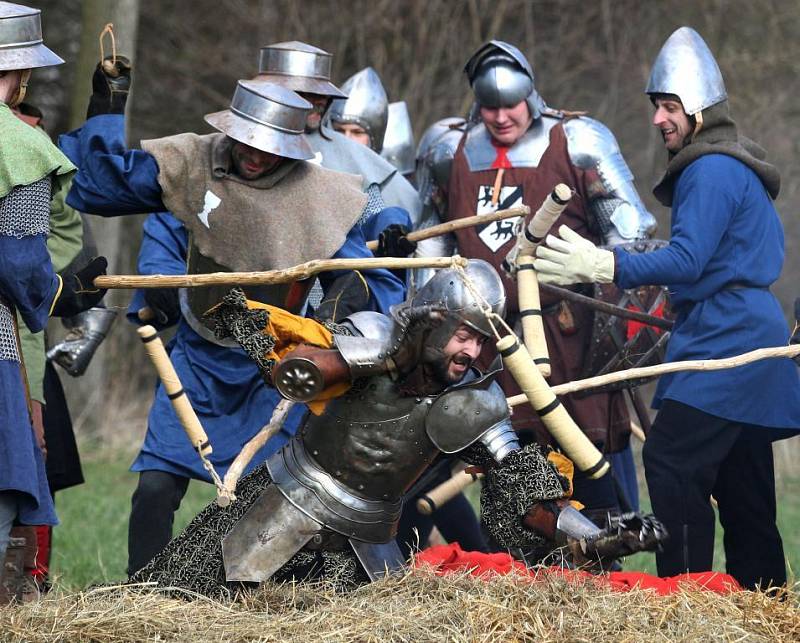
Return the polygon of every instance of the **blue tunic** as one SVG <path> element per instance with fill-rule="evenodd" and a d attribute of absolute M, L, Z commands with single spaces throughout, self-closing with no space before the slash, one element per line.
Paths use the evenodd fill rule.
<path fill-rule="evenodd" d="M 784 255 L 784 241 L 781 223 L 766 189 L 754 171 L 737 159 L 720 153 L 702 156 L 684 169 L 674 184 L 670 246 L 652 253 L 636 255 L 616 250 L 616 284 L 627 289 L 644 284 L 665 284 L 669 287 L 672 308 L 678 313 L 666 354 L 666 362 L 731 357 L 757 348 L 786 346 L 790 335 L 781 307 L 768 288 L 780 276 Z M 661 376 L 652 406 L 658 409 L 664 399 L 675 400 L 728 420 L 778 429 L 800 429 L 800 377 L 795 363 L 786 358 L 765 360 L 733 369 L 705 372 L 684 372 Z"/>
<path fill-rule="evenodd" d="M 24 525 L 54 525 L 58 523 L 49 490 L 42 455 L 36 443 L 26 402 L 26 394 L 19 363 L 11 360 L 0 360 L 0 491 L 17 491 L 17 519 Z M 58 280 L 53 271 L 46 245 L 46 234 L 29 235 L 19 238 L 0 234 L 0 292 L 6 301 L 16 307 L 25 323 L 34 332 L 39 332 L 46 325 L 51 304 L 58 288 Z"/>
<path fill-rule="evenodd" d="M 146 220 L 138 267 L 139 274 L 186 274 L 187 233 L 182 224 L 165 210 L 158 181 L 158 165 L 150 154 L 137 150 L 127 150 L 124 145 L 124 122 L 121 116 L 105 115 L 89 119 L 81 129 L 61 137 L 59 144 L 80 169 L 74 179 L 67 201 L 78 210 L 108 216 L 157 211 Z M 201 339 L 182 318 L 175 337 L 167 347 L 178 375 L 214 449 L 211 460 L 222 477 L 243 445 L 267 423 L 280 397 L 274 389 L 266 387 L 254 362 L 240 349 L 221 347 Z M 148 429 L 142 449 L 132 467 L 133 471 L 160 470 L 206 480 L 210 479 L 186 437 L 160 382 L 148 419 Z M 389 271 L 381 269 L 362 272 L 370 287 L 370 308 L 385 313 L 393 305 L 403 300 L 405 293 L 403 283 Z M 281 433 L 268 443 L 251 462 L 251 469 L 281 447 L 296 430 L 308 409 L 298 404 L 290 414 Z M 334 255 L 335 259 L 371 257 L 361 226 L 354 226 L 342 246 Z M 129 318 L 136 323 L 136 312 L 145 305 L 143 292 L 137 291 L 129 309 Z M 339 275 L 336 271 L 319 275 L 323 288 Z"/>

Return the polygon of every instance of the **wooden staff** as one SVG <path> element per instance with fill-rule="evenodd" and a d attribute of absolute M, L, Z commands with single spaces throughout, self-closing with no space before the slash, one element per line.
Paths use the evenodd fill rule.
<path fill-rule="evenodd" d="M 270 422 L 259 431 L 242 449 L 236 457 L 225 475 L 223 484 L 224 490 L 219 494 L 216 500 L 217 506 L 226 507 L 236 499 L 235 491 L 239 479 L 247 466 L 258 451 L 275 435 L 279 432 L 283 425 L 289 412 L 296 403 L 282 398 L 273 411 Z"/>
<path fill-rule="evenodd" d="M 424 515 L 430 515 L 440 507 L 477 480 L 483 477 L 483 474 L 467 473 L 464 469 L 456 473 L 451 478 L 419 497 L 416 503 L 416 507 L 419 512 Z"/>
<path fill-rule="evenodd" d="M 522 397 L 530 403 L 549 432 L 556 440 L 564 452 L 582 472 L 590 478 L 597 479 L 606 474 L 610 467 L 609 463 L 573 420 L 537 368 L 533 365 L 530 354 L 514 335 L 507 335 L 498 340 L 497 347 L 505 365 L 523 392 Z"/>
<path fill-rule="evenodd" d="M 655 378 L 665 374 L 684 371 L 712 371 L 733 368 L 764 359 L 779 358 L 793 358 L 800 355 L 800 344 L 787 346 L 757 349 L 734 357 L 716 359 L 680 361 L 644 367 L 634 368 L 566 383 L 551 387 L 551 391 L 556 395 L 564 395 L 605 385 L 633 379 Z M 529 398 L 522 394 L 507 398 L 507 402 L 511 407 L 525 403 Z"/>
<path fill-rule="evenodd" d="M 418 241 L 447 234 L 464 228 L 482 225 L 509 218 L 520 216 L 525 217 L 531 212 L 529 206 L 517 206 L 512 208 L 497 211 L 489 214 L 466 217 L 411 232 L 405 237 L 411 241 Z M 378 247 L 378 240 L 367 242 L 367 247 L 374 252 Z"/>
<path fill-rule="evenodd" d="M 148 325 L 140 327 L 137 331 L 166 391 L 180 422 L 184 429 L 192 445 L 201 456 L 208 456 L 213 452 L 212 447 L 202 426 L 188 399 L 172 363 L 154 327 Z"/>
<path fill-rule="evenodd" d="M 94 287 L 107 289 L 166 288 L 181 288 L 223 285 L 238 286 L 290 283 L 306 279 L 323 272 L 335 270 L 366 270 L 383 268 L 392 269 L 420 268 L 424 267 L 447 268 L 454 265 L 467 266 L 467 260 L 457 255 L 450 257 L 426 258 L 369 258 L 314 260 L 285 269 L 255 272 L 224 272 L 189 275 L 106 275 L 95 278 Z"/>

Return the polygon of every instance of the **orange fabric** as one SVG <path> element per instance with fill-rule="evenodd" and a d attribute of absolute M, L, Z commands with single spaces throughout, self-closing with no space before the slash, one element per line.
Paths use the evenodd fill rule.
<path fill-rule="evenodd" d="M 299 344 L 307 344 L 326 349 L 333 348 L 333 335 L 327 328 L 315 320 L 295 315 L 275 306 L 251 300 L 246 300 L 248 309 L 261 309 L 269 311 L 269 320 L 267 326 L 262 332 L 275 338 L 275 346 L 272 352 L 268 353 L 267 357 L 279 361 L 289 352 L 295 349 Z M 340 383 L 324 389 L 316 399 L 306 404 L 315 415 L 319 415 L 323 412 L 328 401 L 345 393 L 351 387 L 350 383 Z"/>
<path fill-rule="evenodd" d="M 426 565 L 434 567 L 437 575 L 467 571 L 473 576 L 484 577 L 489 580 L 493 575 L 515 573 L 528 576 L 534 581 L 553 575 L 560 575 L 573 582 L 591 582 L 608 586 L 615 591 L 629 591 L 634 588 L 654 590 L 658 595 L 667 595 L 690 588 L 699 588 L 721 594 L 729 594 L 743 589 L 731 575 L 715 572 L 687 573 L 672 577 L 663 578 L 640 572 L 612 572 L 596 576 L 580 570 L 571 570 L 554 567 L 532 570 L 509 555 L 504 553 L 489 554 L 478 552 L 464 552 L 456 542 L 448 545 L 434 546 L 424 550 L 415 557 L 416 566 L 421 567 Z"/>
<path fill-rule="evenodd" d="M 565 497 L 571 497 L 573 492 L 574 463 L 569 458 L 562 454 L 552 450 L 547 456 L 548 461 L 555 465 L 559 473 L 568 479 L 570 485 L 568 490 L 565 494 Z M 570 504 L 579 511 L 585 508 L 583 504 L 576 500 L 570 500 Z"/>

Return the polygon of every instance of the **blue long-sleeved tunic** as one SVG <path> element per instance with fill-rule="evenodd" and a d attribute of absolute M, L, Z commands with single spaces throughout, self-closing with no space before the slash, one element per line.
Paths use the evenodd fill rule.
<path fill-rule="evenodd" d="M 148 212 L 156 212 L 146 220 L 138 267 L 140 274 L 184 274 L 186 270 L 187 233 L 182 224 L 165 210 L 158 181 L 158 166 L 153 156 L 140 150 L 126 150 L 124 143 L 124 122 L 122 116 L 104 115 L 89 119 L 81 129 L 61 137 L 59 143 L 78 168 L 67 202 L 82 211 L 108 216 Z M 221 476 L 245 443 L 265 425 L 280 398 L 276 391 L 265 386 L 255 364 L 242 350 L 217 346 L 201 338 L 181 318 L 175 338 L 168 347 L 171 359 L 214 449 L 211 459 Z M 207 480 L 208 475 L 185 436 L 163 388 L 159 382 L 148 420 L 148 429 L 142 449 L 131 469 L 137 471 L 156 469 Z M 390 306 L 401 301 L 405 293 L 403 283 L 389 271 L 382 269 L 363 271 L 370 289 L 370 307 L 386 313 Z M 251 462 L 254 467 L 283 445 L 296 430 L 307 409 L 297 404 L 285 423 L 282 432 L 267 444 Z M 334 254 L 335 258 L 371 257 L 361 226 L 353 226 L 342 247 Z M 137 291 L 129 310 L 129 319 L 136 321 L 135 312 L 144 305 L 143 292 Z M 337 276 L 338 272 L 328 272 L 320 276 L 323 287 Z"/>
<path fill-rule="evenodd" d="M 768 288 L 780 276 L 784 255 L 784 238 L 781 224 L 768 193 L 754 171 L 740 161 L 724 154 L 703 155 L 684 169 L 674 184 L 670 246 L 652 253 L 636 255 L 617 250 L 615 282 L 624 289 L 644 284 L 667 284 L 677 317 L 667 351 L 666 361 L 731 357 L 758 348 L 787 345 L 789 332 L 780 305 Z M 733 369 L 705 372 L 681 372 L 661 377 L 652 406 L 658 409 L 664 399 L 675 400 L 728 420 L 778 429 L 800 429 L 800 379 L 796 365 L 789 359 L 769 359 Z"/>

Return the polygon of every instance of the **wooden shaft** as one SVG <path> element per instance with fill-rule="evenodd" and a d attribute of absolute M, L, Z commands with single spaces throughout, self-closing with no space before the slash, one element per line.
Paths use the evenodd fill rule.
<path fill-rule="evenodd" d="M 760 360 L 774 358 L 793 358 L 800 355 L 800 344 L 787 346 L 757 349 L 735 357 L 718 359 L 680 361 L 644 367 L 634 368 L 557 385 L 550 388 L 555 395 L 564 395 L 605 385 L 633 379 L 655 378 L 665 374 L 683 371 L 709 371 L 733 368 Z M 523 394 L 507 398 L 507 403 L 512 407 L 524 403 L 529 399 Z"/>
<path fill-rule="evenodd" d="M 560 183 L 555 186 L 551 194 L 547 197 L 528 225 L 528 233 L 527 238 L 534 245 L 540 243 L 547 234 L 552 226 L 561 214 L 568 204 L 572 196 L 572 191 L 567 185 Z"/>
<path fill-rule="evenodd" d="M 674 324 L 672 321 L 639 311 L 631 310 L 592 298 L 561 287 L 545 283 L 539 283 L 541 291 L 584 306 L 619 317 L 636 321 L 666 330 L 671 330 Z"/>
<path fill-rule="evenodd" d="M 466 268 L 467 260 L 457 255 L 451 257 L 417 258 L 367 258 L 314 260 L 287 269 L 256 272 L 226 272 L 190 275 L 106 275 L 95 278 L 94 285 L 98 288 L 111 289 L 162 288 L 179 288 L 224 285 L 257 285 L 289 283 L 309 278 L 319 273 L 334 270 L 366 270 L 382 268 L 399 269 L 428 267 L 437 268 L 449 268 L 454 262 Z"/>
<path fill-rule="evenodd" d="M 178 418 L 195 450 L 204 456 L 210 455 L 213 449 L 203 428 L 187 397 L 172 363 L 154 327 L 148 325 L 140 327 L 137 331 L 166 391 Z"/>
<path fill-rule="evenodd" d="M 551 373 L 550 360 L 545 336 L 539 291 L 538 279 L 533 266 L 533 256 L 523 255 L 518 258 L 517 279 L 519 307 L 523 331 L 524 342 L 535 364 L 544 377 L 549 377 Z"/>
<path fill-rule="evenodd" d="M 505 219 L 519 216 L 526 217 L 530 212 L 529 206 L 517 206 L 512 208 L 497 211 L 489 214 L 466 217 L 414 231 L 409 233 L 406 238 L 412 241 L 418 241 L 447 234 L 462 229 L 479 225 L 483 225 Z M 378 240 L 367 242 L 367 247 L 374 252 L 378 247 Z"/>
<path fill-rule="evenodd" d="M 416 507 L 419 512 L 424 515 L 429 515 L 459 494 L 464 489 L 483 476 L 482 474 L 467 473 L 463 470 L 452 475 L 452 477 L 418 498 L 416 503 Z"/>
<path fill-rule="evenodd" d="M 556 440 L 565 454 L 572 460 L 576 467 L 586 474 L 589 478 L 598 479 L 607 473 L 610 467 L 609 463 L 594 445 L 575 423 L 538 370 L 533 365 L 530 355 L 524 345 L 520 344 L 514 335 L 506 335 L 497 342 L 497 349 L 502 357 L 504 365 L 510 372 L 548 431 Z"/>
<path fill-rule="evenodd" d="M 501 167 L 498 169 L 493 187 L 491 202 L 492 206 L 496 206 L 499 201 L 501 189 L 502 187 L 505 169 Z"/>
<path fill-rule="evenodd" d="M 226 493 L 219 494 L 216 500 L 217 504 L 222 507 L 228 506 L 236 497 L 235 490 L 240 477 L 256 453 L 275 435 L 280 431 L 290 410 L 296 403 L 282 398 L 273 411 L 269 423 L 265 426 L 252 438 L 245 445 L 236 457 L 226 473 L 223 483 Z"/>

